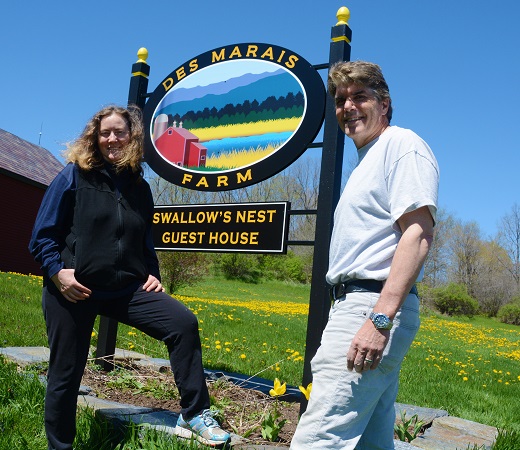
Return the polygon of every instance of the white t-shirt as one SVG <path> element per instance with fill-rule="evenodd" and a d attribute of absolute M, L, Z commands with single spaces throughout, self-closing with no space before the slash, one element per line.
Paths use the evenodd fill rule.
<path fill-rule="evenodd" d="M 366 279 L 387 280 L 390 271 L 390 267 L 401 233 L 396 221 L 404 214 L 424 206 L 428 206 L 434 220 L 436 216 L 439 178 L 439 170 L 436 159 L 428 145 L 411 130 L 390 126 L 377 138 L 358 151 L 359 162 L 349 178 L 335 211 L 329 258 L 329 268 L 326 278 L 328 283 L 335 284 L 351 279 Z"/>

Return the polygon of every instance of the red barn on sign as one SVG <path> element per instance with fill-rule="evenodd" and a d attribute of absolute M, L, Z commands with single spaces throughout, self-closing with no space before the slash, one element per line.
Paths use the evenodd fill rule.
<path fill-rule="evenodd" d="M 183 167 L 204 167 L 206 163 L 207 152 L 207 148 L 199 143 L 199 138 L 189 131 L 183 128 L 172 127 L 168 127 L 160 136 L 155 139 L 155 146 L 165 159 L 177 165 Z"/>

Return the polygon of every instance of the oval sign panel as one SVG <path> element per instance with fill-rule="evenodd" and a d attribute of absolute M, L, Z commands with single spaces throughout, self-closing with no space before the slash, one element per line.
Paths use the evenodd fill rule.
<path fill-rule="evenodd" d="M 320 76 L 310 63 L 294 52 L 278 46 L 259 43 L 245 43 L 226 46 L 205 52 L 180 66 L 166 77 L 151 95 L 144 108 L 145 134 L 145 160 L 158 175 L 177 185 L 196 190 L 218 191 L 242 188 L 262 181 L 281 171 L 298 158 L 315 138 L 323 122 L 325 103 L 325 89 Z"/>

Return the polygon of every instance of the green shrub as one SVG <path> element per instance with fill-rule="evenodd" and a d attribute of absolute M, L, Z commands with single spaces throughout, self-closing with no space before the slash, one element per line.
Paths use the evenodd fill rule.
<path fill-rule="evenodd" d="M 290 251 L 285 255 L 262 255 L 261 260 L 261 268 L 263 276 L 267 279 L 285 281 L 292 281 L 300 283 L 304 283 L 308 282 L 308 277 L 305 271 L 303 259 Z"/>
<path fill-rule="evenodd" d="M 501 307 L 498 312 L 497 316 L 500 321 L 504 323 L 515 325 L 520 325 L 520 303 L 509 303 Z"/>
<path fill-rule="evenodd" d="M 451 283 L 444 287 L 434 289 L 434 302 L 435 306 L 442 314 L 446 314 L 452 316 L 459 316 L 464 315 L 472 318 L 478 311 L 479 307 L 477 301 L 468 294 L 466 286 L 461 284 Z"/>
<path fill-rule="evenodd" d="M 258 258 L 254 255 L 235 253 L 230 253 L 226 254 L 223 254 L 220 259 L 219 267 L 225 278 L 231 280 L 240 280 L 249 283 L 257 284 L 260 281 L 262 274 Z"/>
<path fill-rule="evenodd" d="M 304 265 L 301 259 L 294 255 L 288 255 L 285 259 L 284 274 L 288 280 L 303 283 L 307 282 L 307 276 L 304 270 Z"/>
<path fill-rule="evenodd" d="M 160 251 L 157 252 L 159 260 L 161 273 L 162 284 L 167 288 L 169 293 L 172 294 L 181 288 L 194 285 L 205 277 L 209 273 L 208 264 L 208 259 L 205 254 L 197 252 Z"/>

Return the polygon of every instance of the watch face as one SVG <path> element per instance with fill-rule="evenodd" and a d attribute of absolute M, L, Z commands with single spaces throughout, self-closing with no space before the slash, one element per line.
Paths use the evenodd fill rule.
<path fill-rule="evenodd" d="M 387 325 L 387 322 L 386 317 L 383 316 L 379 314 L 375 316 L 375 321 L 377 326 L 379 327 L 383 327 Z"/>
<path fill-rule="evenodd" d="M 389 318 L 385 315 L 381 313 L 378 313 L 373 315 L 372 320 L 377 329 L 388 329 L 390 324 L 391 323 Z"/>

